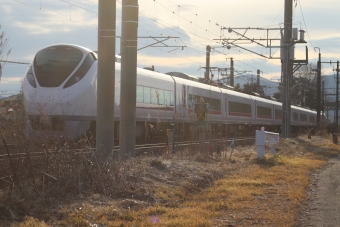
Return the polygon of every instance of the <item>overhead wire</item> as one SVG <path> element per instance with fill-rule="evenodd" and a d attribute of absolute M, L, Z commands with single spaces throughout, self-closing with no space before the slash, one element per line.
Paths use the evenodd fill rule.
<path fill-rule="evenodd" d="M 164 5 L 157 1 L 153 1 L 163 7 L 173 14 L 173 18 L 177 13 L 177 18 L 180 18 L 195 25 L 197 29 L 198 28 L 204 31 L 208 34 L 212 33 L 213 35 L 217 34 L 213 32 L 210 29 L 211 20 L 206 19 L 197 14 L 187 10 L 183 6 L 181 9 L 190 13 L 196 16 L 196 23 L 192 23 L 192 21 L 184 17 L 175 11 L 170 9 Z M 204 40 L 212 42 L 209 38 L 210 36 L 209 34 L 208 38 L 198 35 L 196 29 L 193 33 L 190 28 L 188 31 L 178 26 L 175 32 L 185 37 L 190 39 L 190 41 L 195 42 L 199 44 L 198 46 L 193 45 L 192 44 L 193 48 L 186 44 L 187 48 L 191 48 L 196 49 L 201 52 L 206 52 L 200 48 L 202 44 L 205 48 L 206 44 L 182 32 L 177 30 L 179 29 L 197 37 Z M 12 0 L 14 1 L 36 9 L 39 9 L 48 13 L 54 14 L 54 15 L 69 19 L 75 22 L 93 27 L 97 29 L 97 27 L 87 24 L 81 22 L 54 12 L 25 3 L 18 0 Z M 197 24 L 197 17 L 199 17 L 209 21 L 209 30 Z M 172 26 L 162 20 L 158 19 L 156 20 L 152 20 L 159 24 L 175 30 L 174 21 Z M 92 11 L 73 3 L 63 0 L 61 1 L 65 3 L 79 8 L 98 15 L 98 13 Z M 149 19 L 152 19 L 147 14 L 140 12 L 140 14 Z M 143 30 L 151 31 L 157 34 L 157 31 L 147 28 Z M 249 67 L 255 68 L 246 63 L 238 61 Z M 96 4 L 98 3 L 88 0 L 83 0 L 91 3 Z M 253 59 L 252 59 L 253 63 L 262 66 Z M 170 2 L 177 6 L 176 4 L 169 0 L 166 1 Z M 178 39 L 183 42 L 184 41 L 180 38 Z M 219 25 L 217 22 L 216 24 L 218 27 Z M 117 2 L 122 2 L 118 0 Z M 181 57 L 183 56 L 175 55 Z M 195 63 L 202 64 L 197 62 Z M 222 53 L 225 55 L 227 54 Z M 156 17 L 156 11 L 155 14 Z M 167 51 L 162 51 L 165 52 Z"/>
<path fill-rule="evenodd" d="M 40 7 L 40 8 L 27 3 L 22 2 L 18 0 L 11 0 L 27 6 L 33 8 L 44 11 L 45 12 L 58 16 L 62 17 L 77 23 L 85 25 L 96 28 L 97 30 L 97 27 L 92 26 L 94 25 L 86 24 L 84 23 L 73 19 L 63 15 L 47 10 Z"/>
<path fill-rule="evenodd" d="M 304 24 L 308 38 L 310 43 L 313 48 L 314 51 L 317 52 L 314 50 L 314 46 L 310 38 L 308 30 L 305 22 L 304 15 L 302 10 L 301 1 L 299 0 L 295 0 L 299 2 L 300 9 L 302 16 Z"/>

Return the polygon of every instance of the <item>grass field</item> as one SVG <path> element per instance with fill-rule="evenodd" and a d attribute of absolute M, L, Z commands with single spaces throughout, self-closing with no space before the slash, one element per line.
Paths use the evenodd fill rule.
<path fill-rule="evenodd" d="M 61 197 L 40 196 L 36 203 L 28 198 L 13 199 L 11 205 L 5 204 L 6 200 L 1 200 L 0 207 L 8 207 L 6 212 L 12 212 L 14 217 L 2 221 L 4 226 L 128 226 L 245 226 L 294 226 L 301 203 L 305 200 L 311 174 L 326 165 L 329 158 L 339 154 L 338 147 L 331 143 L 331 138 L 327 136 L 318 136 L 308 140 L 305 135 L 294 139 L 281 140 L 277 148 L 277 156 L 266 154 L 266 158 L 262 160 L 257 159 L 255 146 L 236 147 L 231 158 L 229 149 L 223 157 L 198 155 L 195 151 L 187 151 L 167 157 L 141 157 L 136 160 L 130 160 L 128 165 L 121 166 L 117 173 L 125 174 L 125 182 L 118 185 L 114 195 L 99 193 L 93 190 L 85 190 L 81 192 L 69 192 Z M 18 202 L 25 203 L 25 209 L 15 210 L 19 207 Z M 32 208 L 34 213 L 27 212 Z M 36 208 L 41 205 L 41 209 Z"/>

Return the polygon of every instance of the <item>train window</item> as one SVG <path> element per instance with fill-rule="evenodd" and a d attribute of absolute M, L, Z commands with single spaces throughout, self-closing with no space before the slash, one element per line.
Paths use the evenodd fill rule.
<path fill-rule="evenodd" d="M 27 71 L 26 75 L 27 79 L 31 86 L 34 86 L 32 87 L 36 88 L 36 83 L 32 70 L 32 66 L 30 65 Z"/>
<path fill-rule="evenodd" d="M 297 112 L 293 112 L 293 121 L 298 121 L 298 113 Z"/>
<path fill-rule="evenodd" d="M 174 106 L 174 93 L 172 91 L 169 93 L 171 93 L 170 97 L 171 96 L 170 102 L 170 106 Z"/>
<path fill-rule="evenodd" d="M 164 99 L 165 98 L 164 94 L 164 90 L 158 89 L 158 104 L 160 105 L 164 105 L 165 104 Z"/>
<path fill-rule="evenodd" d="M 307 122 L 307 115 L 305 114 L 300 114 L 300 121 L 303 122 Z"/>
<path fill-rule="evenodd" d="M 46 48 L 42 50 L 37 53 L 33 63 L 35 75 L 38 82 L 41 87 L 58 87 L 66 80 L 81 61 L 83 56 L 83 52 L 76 48 L 68 46 L 60 45 Z"/>
<path fill-rule="evenodd" d="M 164 91 L 165 105 L 170 106 L 171 104 L 171 92 L 169 91 Z"/>
<path fill-rule="evenodd" d="M 221 103 L 219 99 L 210 99 L 209 105 L 210 103 L 210 109 L 215 110 L 221 110 Z"/>
<path fill-rule="evenodd" d="M 190 108 L 194 108 L 196 103 L 197 103 L 197 101 L 195 95 L 189 94 L 188 97 L 188 107 Z"/>
<path fill-rule="evenodd" d="M 159 89 L 151 88 L 151 104 L 153 104 L 157 105 L 159 102 L 158 97 L 159 99 L 159 95 L 158 90 Z"/>
<path fill-rule="evenodd" d="M 194 108 L 196 103 L 200 103 L 201 98 L 202 99 L 204 103 L 208 103 L 211 110 L 221 110 L 221 101 L 219 99 L 215 99 L 207 97 L 197 96 L 190 94 L 188 96 L 188 107 L 190 108 Z"/>
<path fill-rule="evenodd" d="M 144 101 L 143 86 L 137 86 L 136 95 L 136 102 L 139 103 L 143 103 Z"/>
<path fill-rule="evenodd" d="M 271 108 L 264 107 L 260 106 L 257 106 L 257 117 L 260 118 L 271 118 L 272 113 Z"/>
<path fill-rule="evenodd" d="M 136 96 L 136 102 L 139 103 L 144 103 L 148 104 L 161 105 L 174 106 L 173 92 L 165 90 L 141 86 L 137 85 Z"/>
<path fill-rule="evenodd" d="M 144 103 L 146 103 L 150 104 L 151 102 L 151 95 L 150 97 L 151 88 L 147 87 L 144 87 Z"/>
<path fill-rule="evenodd" d="M 275 119 L 282 119 L 282 110 L 275 109 Z"/>
<path fill-rule="evenodd" d="M 229 106 L 229 115 L 238 116 L 243 116 L 250 117 L 251 115 L 251 105 L 249 104 L 242 103 L 230 101 L 228 102 Z"/>
<path fill-rule="evenodd" d="M 84 77 L 87 73 L 93 64 L 96 60 L 94 53 L 89 53 L 86 57 L 81 65 L 77 70 L 67 82 L 64 86 L 64 88 L 70 87 L 71 86 L 76 83 Z"/>

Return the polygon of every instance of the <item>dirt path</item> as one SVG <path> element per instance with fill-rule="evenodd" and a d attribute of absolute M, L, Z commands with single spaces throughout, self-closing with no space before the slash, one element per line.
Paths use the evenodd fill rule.
<path fill-rule="evenodd" d="M 302 210 L 298 221 L 296 226 L 321 227 L 335 227 L 340 225 L 340 155 L 339 157 L 334 158 L 329 161 L 329 165 L 318 173 L 313 176 L 311 189 L 310 187 L 309 191 L 309 195 L 307 201 Z"/>

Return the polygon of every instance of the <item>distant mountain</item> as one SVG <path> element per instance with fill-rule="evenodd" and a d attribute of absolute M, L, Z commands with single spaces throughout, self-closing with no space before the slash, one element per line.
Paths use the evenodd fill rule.
<path fill-rule="evenodd" d="M 325 89 L 325 94 L 329 93 L 330 94 L 335 94 L 336 84 L 336 75 L 329 75 L 325 76 L 322 76 L 322 81 L 326 82 L 324 83 Z M 339 78 L 340 80 L 340 75 Z"/>

